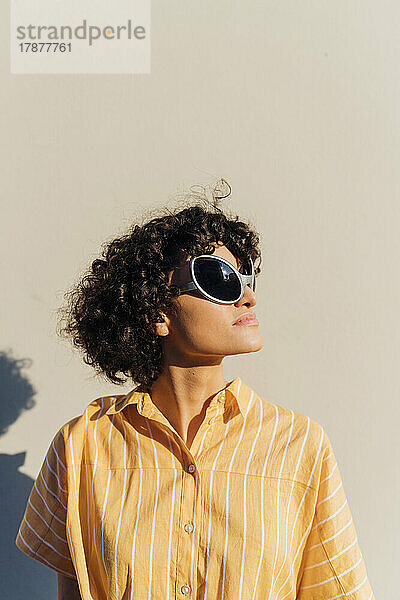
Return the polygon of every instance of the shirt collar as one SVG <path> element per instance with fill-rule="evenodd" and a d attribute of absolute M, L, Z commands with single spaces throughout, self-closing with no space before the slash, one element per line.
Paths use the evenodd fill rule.
<path fill-rule="evenodd" d="M 240 377 L 236 377 L 222 390 L 214 396 L 213 401 L 217 401 L 222 398 L 226 405 L 226 403 L 232 402 L 237 404 L 241 413 L 244 416 L 248 408 L 252 393 L 252 390 L 242 381 Z M 146 402 L 152 402 L 150 395 L 150 394 L 140 385 L 115 401 L 105 413 L 110 415 L 118 413 L 125 409 L 129 404 L 139 404 L 139 412 L 141 412 L 140 405 Z"/>

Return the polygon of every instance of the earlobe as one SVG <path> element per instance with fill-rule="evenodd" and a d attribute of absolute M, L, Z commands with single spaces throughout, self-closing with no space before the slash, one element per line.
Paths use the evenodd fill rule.
<path fill-rule="evenodd" d="M 169 334 L 169 330 L 167 324 L 162 322 L 158 322 L 160 323 L 154 323 L 153 326 L 155 333 L 160 336 L 166 336 Z"/>
<path fill-rule="evenodd" d="M 153 329 L 156 334 L 160 336 L 166 336 L 169 334 L 168 319 L 164 313 L 161 313 L 162 321 L 158 322 L 152 324 Z"/>

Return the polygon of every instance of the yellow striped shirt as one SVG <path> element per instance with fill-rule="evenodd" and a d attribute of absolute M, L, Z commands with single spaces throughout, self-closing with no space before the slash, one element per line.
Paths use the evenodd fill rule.
<path fill-rule="evenodd" d="M 206 410 L 206 416 L 189 448 L 140 385 L 125 395 L 99 398 L 90 403 L 82 415 L 66 423 L 54 437 L 32 490 L 16 540 L 17 548 L 58 572 L 78 579 L 82 600 L 148 600 L 152 599 L 231 600 L 334 600 L 344 598 L 355 600 L 372 600 L 373 596 L 337 464 L 329 439 L 320 425 L 308 417 L 265 400 L 237 377 L 223 390 L 213 396 Z"/>

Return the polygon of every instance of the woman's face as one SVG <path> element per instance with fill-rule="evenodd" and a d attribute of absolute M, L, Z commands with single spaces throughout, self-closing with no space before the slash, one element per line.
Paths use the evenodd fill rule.
<path fill-rule="evenodd" d="M 256 295 L 247 285 L 243 296 L 237 303 L 229 305 L 219 304 L 207 299 L 197 290 L 185 292 L 173 301 L 177 309 L 177 314 L 165 314 L 167 327 L 161 325 L 157 325 L 159 335 L 163 335 L 165 360 L 170 364 L 190 365 L 195 364 L 212 364 L 220 361 L 221 357 L 257 351 L 263 347 L 264 343 L 258 324 L 234 324 L 238 317 L 245 314 L 254 314 L 254 307 L 256 303 Z M 191 280 L 188 258 L 181 266 L 170 273 L 170 283 L 179 286 L 183 285 Z M 214 254 L 227 260 L 237 268 L 238 264 L 236 258 L 220 241 L 219 245 L 215 244 Z"/>

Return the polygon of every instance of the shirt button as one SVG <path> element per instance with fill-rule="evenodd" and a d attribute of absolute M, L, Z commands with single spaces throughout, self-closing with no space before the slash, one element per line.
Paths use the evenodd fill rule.
<path fill-rule="evenodd" d="M 222 403 L 223 401 L 224 403 L 225 397 L 225 392 L 224 392 L 217 397 L 217 401 Z"/>
<path fill-rule="evenodd" d="M 192 523 L 186 523 L 184 527 L 185 531 L 189 533 L 192 532 L 194 527 L 193 527 Z"/>
<path fill-rule="evenodd" d="M 190 593 L 190 586 L 186 585 L 183 585 L 181 588 L 181 590 L 182 594 L 186 594 Z"/>
<path fill-rule="evenodd" d="M 194 473 L 194 472 L 196 468 L 194 464 L 190 464 L 188 467 L 188 472 L 190 473 Z"/>

